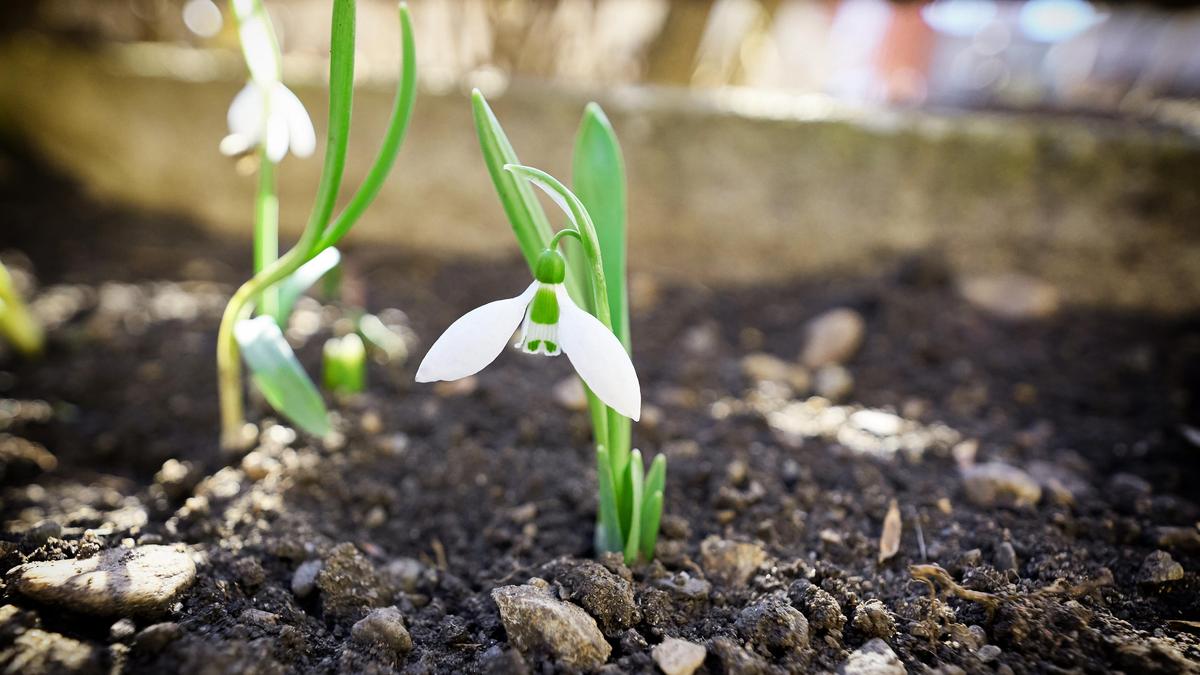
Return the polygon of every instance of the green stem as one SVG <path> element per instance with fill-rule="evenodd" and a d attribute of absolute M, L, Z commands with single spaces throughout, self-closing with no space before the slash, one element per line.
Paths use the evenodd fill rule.
<path fill-rule="evenodd" d="M 240 355 L 233 334 L 233 328 L 237 321 L 248 316 L 247 305 L 265 289 L 290 275 L 309 258 L 309 252 L 330 220 L 344 170 L 352 106 L 353 86 L 355 25 L 355 0 L 334 0 L 331 42 L 329 131 L 323 168 L 314 205 L 307 224 L 298 242 L 281 257 L 242 285 L 234 294 L 224 312 L 217 338 L 218 384 L 222 430 L 222 444 L 226 447 L 237 447 L 243 443 L 241 432 L 244 420 Z"/>
<path fill-rule="evenodd" d="M 277 193 L 276 166 L 267 156 L 265 147 L 260 151 L 259 182 L 256 198 L 256 213 L 254 235 L 254 273 L 258 274 L 278 259 L 278 219 L 279 209 Z M 277 287 L 264 289 L 261 299 L 261 313 L 274 316 L 278 311 L 279 296 Z"/>
<path fill-rule="evenodd" d="M 582 242 L 582 235 L 576 230 L 572 228 L 563 228 L 556 233 L 550 240 L 546 248 L 553 250 L 558 246 L 561 239 L 568 236 L 572 237 L 581 242 Z"/>
<path fill-rule="evenodd" d="M 0 263 L 0 333 L 20 352 L 26 356 L 31 357 L 39 355 L 44 347 L 44 333 L 42 327 L 30 313 L 14 287 L 11 276 L 5 267 Z"/>

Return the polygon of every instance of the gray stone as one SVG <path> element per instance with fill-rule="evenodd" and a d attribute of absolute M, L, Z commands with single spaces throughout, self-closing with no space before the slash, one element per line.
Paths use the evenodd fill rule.
<path fill-rule="evenodd" d="M 801 362 L 809 368 L 819 368 L 823 366 L 845 363 L 851 359 L 861 346 L 865 333 L 865 321 L 857 311 L 847 308 L 838 308 L 826 312 L 812 319 L 806 327 L 806 342 L 800 358 Z"/>
<path fill-rule="evenodd" d="M 498 607 L 508 636 L 513 645 L 523 653 L 544 651 L 560 664 L 569 668 L 582 669 L 597 668 L 606 662 L 611 652 L 611 648 L 593 618 L 577 605 L 557 599 L 549 590 L 546 581 L 534 579 L 527 585 L 498 587 L 491 594 Z"/>
<path fill-rule="evenodd" d="M 101 653 L 91 645 L 51 632 L 36 628 L 31 628 L 17 635 L 13 641 L 0 650 L 0 670 L 6 674 L 35 675 L 58 675 L 62 673 L 84 673 L 103 672 L 101 664 Z"/>
<path fill-rule="evenodd" d="M 1159 549 L 1148 555 L 1141 566 L 1138 579 L 1139 583 L 1146 585 L 1159 585 L 1182 579 L 1184 575 L 1184 570 L 1181 564 L 1173 560 L 1170 554 Z"/>
<path fill-rule="evenodd" d="M 873 638 L 852 653 L 837 671 L 839 675 L 906 675 L 907 671 L 902 662 L 886 642 L 878 638 Z"/>
<path fill-rule="evenodd" d="M 352 638 L 359 643 L 370 645 L 382 645 L 397 655 L 403 656 L 413 649 L 413 642 L 404 622 L 404 617 L 398 608 L 392 606 L 372 610 L 367 616 L 355 623 L 351 631 Z"/>
<path fill-rule="evenodd" d="M 314 559 L 305 561 L 299 565 L 293 574 L 291 582 L 291 587 L 293 594 L 300 598 L 308 597 L 316 587 L 316 580 L 323 566 L 323 562 L 319 559 Z"/>
<path fill-rule="evenodd" d="M 994 564 L 996 568 L 1002 571 L 1010 571 L 1015 572 L 1019 571 L 1019 562 L 1013 545 L 1009 542 L 1005 541 L 998 544 L 994 554 Z"/>
<path fill-rule="evenodd" d="M 822 397 L 835 402 L 846 398 L 852 393 L 854 386 L 853 377 L 847 369 L 839 365 L 827 365 L 816 370 L 814 388 L 816 393 Z"/>
<path fill-rule="evenodd" d="M 196 578 L 196 568 L 188 553 L 166 546 L 151 545 L 128 549 L 110 549 L 102 551 L 90 558 L 27 563 L 11 570 L 7 577 L 8 584 L 24 595 L 44 603 L 57 605 L 78 612 L 103 615 L 155 613 L 164 609 Z"/>
<path fill-rule="evenodd" d="M 132 646 L 135 651 L 151 654 L 159 652 L 169 644 L 182 636 L 182 628 L 175 622 L 164 622 L 149 626 L 141 631 L 136 635 Z"/>
<path fill-rule="evenodd" d="M 987 462 L 966 467 L 961 470 L 963 483 L 968 499 L 976 505 L 985 507 L 1002 506 L 1013 506 L 1018 507 L 1035 505 L 1040 500 L 1042 492 L 1040 485 L 1026 472 L 1016 467 L 1000 462 Z"/>
<path fill-rule="evenodd" d="M 959 281 L 959 292 L 969 302 L 984 311 L 1004 319 L 1023 320 L 1050 317 L 1057 311 L 1060 303 L 1058 290 L 1053 286 L 1040 280 L 1022 274 L 1004 273 L 1005 274 L 972 276 Z"/>
<path fill-rule="evenodd" d="M 807 619 L 801 612 L 790 605 L 786 596 L 780 592 L 766 596 L 743 609 L 736 620 L 735 627 L 743 639 L 755 645 L 775 651 L 785 651 L 801 649 L 809 645 L 809 625 Z"/>
<path fill-rule="evenodd" d="M 663 642 L 652 649 L 651 654 L 656 663 L 665 675 L 691 675 L 702 665 L 707 655 L 707 649 L 702 645 L 676 638 L 668 637 Z"/>
<path fill-rule="evenodd" d="M 137 628 L 135 622 L 127 617 L 114 622 L 110 627 L 109 636 L 110 641 L 115 642 L 124 642 L 135 635 Z"/>
<path fill-rule="evenodd" d="M 726 540 L 715 536 L 710 536 L 701 543 L 701 564 L 707 576 L 723 584 L 734 586 L 744 586 L 754 574 L 757 569 L 767 560 L 767 553 L 756 544 Z"/>
<path fill-rule="evenodd" d="M 1002 652 L 1001 648 L 995 645 L 986 644 L 978 650 L 976 655 L 982 662 L 987 663 L 993 661 L 1000 656 Z"/>

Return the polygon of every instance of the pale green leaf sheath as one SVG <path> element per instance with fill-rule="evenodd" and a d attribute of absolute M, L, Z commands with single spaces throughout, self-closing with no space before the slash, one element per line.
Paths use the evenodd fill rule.
<path fill-rule="evenodd" d="M 449 327 L 430 349 L 418 369 L 415 381 L 424 382 L 461 379 L 479 372 L 496 358 L 516 329 L 520 328 L 519 338 L 514 346 L 526 353 L 553 356 L 565 353 L 587 386 L 605 403 L 621 414 L 635 420 L 640 417 L 641 401 L 640 383 L 628 355 L 615 335 L 596 318 L 576 306 L 564 287 L 565 261 L 558 251 L 546 249 L 535 265 L 535 280 L 520 296 L 487 304 L 466 314 Z"/>

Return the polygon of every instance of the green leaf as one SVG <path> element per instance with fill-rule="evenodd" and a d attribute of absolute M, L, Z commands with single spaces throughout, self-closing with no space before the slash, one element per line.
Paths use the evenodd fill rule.
<path fill-rule="evenodd" d="M 310 434 L 323 436 L 331 430 L 325 405 L 314 384 L 302 368 L 275 321 L 269 315 L 239 321 L 234 328 L 234 334 L 243 356 L 253 375 L 253 381 L 273 408 Z"/>
<path fill-rule="evenodd" d="M 626 227 L 627 213 L 626 178 L 623 158 L 615 132 L 600 106 L 593 102 L 586 107 L 577 135 L 573 158 L 573 189 L 592 217 L 598 238 L 604 266 L 613 331 L 629 351 L 630 344 L 628 298 L 626 278 Z M 579 264 L 578 247 L 574 248 L 575 258 L 571 264 Z"/>
<path fill-rule="evenodd" d="M 664 498 L 662 490 L 649 494 L 643 507 L 641 531 L 639 544 L 642 557 L 648 562 L 652 561 L 654 557 Z"/>
<path fill-rule="evenodd" d="M 639 548 L 642 519 L 643 495 L 643 473 L 644 469 L 640 451 L 635 449 L 631 453 L 628 474 L 630 478 L 630 493 L 632 497 L 632 502 L 629 525 L 624 546 L 624 558 L 627 566 L 636 562 Z"/>
<path fill-rule="evenodd" d="M 532 271 L 538 257 L 547 246 L 553 234 L 553 229 L 532 188 L 527 182 L 503 169 L 507 164 L 519 165 L 520 161 L 496 117 L 481 92 L 477 89 L 472 92 L 473 116 L 485 163 L 521 251 Z M 568 272 L 565 284 L 573 300 L 585 308 L 590 306 L 586 277 Z"/>
<path fill-rule="evenodd" d="M 377 156 L 365 179 L 340 215 L 323 233 L 310 252 L 310 257 L 337 243 L 349 231 L 377 196 L 393 166 L 404 139 L 415 103 L 417 79 L 415 45 L 411 20 L 406 4 L 400 3 L 399 16 L 401 32 L 401 72 L 391 117 Z"/>
<path fill-rule="evenodd" d="M 596 449 L 599 502 L 599 516 L 600 525 L 597 529 L 597 552 L 610 552 L 621 551 L 623 547 L 622 534 L 617 511 L 615 495 L 615 485 L 607 450 L 603 445 L 598 444 Z"/>
<path fill-rule="evenodd" d="M 640 530 L 640 549 L 644 558 L 648 561 L 653 559 L 663 506 L 663 496 L 666 472 L 666 455 L 659 454 L 655 458 L 646 477 L 644 492 L 645 495 Z"/>
<path fill-rule="evenodd" d="M 281 326 L 286 326 L 296 302 L 300 296 L 340 263 L 342 257 L 336 248 L 328 248 L 301 266 L 276 286 L 278 290 L 277 310 L 274 316 L 276 323 Z"/>
<path fill-rule="evenodd" d="M 40 323 L 28 310 L 16 289 L 8 270 L 0 263 L 0 334 L 17 350 L 27 357 L 39 356 L 44 347 L 44 332 Z"/>

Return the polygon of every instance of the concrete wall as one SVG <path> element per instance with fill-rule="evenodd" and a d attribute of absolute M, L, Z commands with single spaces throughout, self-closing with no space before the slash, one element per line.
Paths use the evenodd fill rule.
<path fill-rule="evenodd" d="M 710 283 L 747 283 L 802 274 L 857 273 L 904 252 L 936 249 L 962 274 L 1025 271 L 1059 286 L 1066 302 L 1175 311 L 1200 308 L 1200 142 L 1179 131 L 1141 127 L 1116 121 L 987 114 L 937 114 L 844 108 L 819 99 L 766 98 L 736 93 L 703 95 L 676 90 L 567 91 L 517 82 L 488 96 L 523 160 L 566 179 L 574 131 L 584 102 L 593 97 L 606 108 L 622 140 L 631 182 L 631 265 L 649 273 Z M 229 100 L 242 84 L 239 64 L 231 56 L 157 46 L 117 45 L 86 53 L 30 37 L 0 46 L 0 125 L 21 134 L 101 196 L 191 216 L 215 229 L 249 236 L 254 181 L 217 152 Z M 464 89 L 422 94 L 396 170 L 376 204 L 348 240 L 416 248 L 438 255 L 513 256 L 516 247 L 481 161 Z M 358 88 L 346 184 L 355 187 L 374 155 L 394 95 L 388 82 L 365 82 Z M 306 217 L 321 166 L 319 158 L 285 160 L 280 174 L 283 227 L 296 233 Z M 318 63 L 288 71 L 320 132 L 325 126 L 326 100 Z"/>

